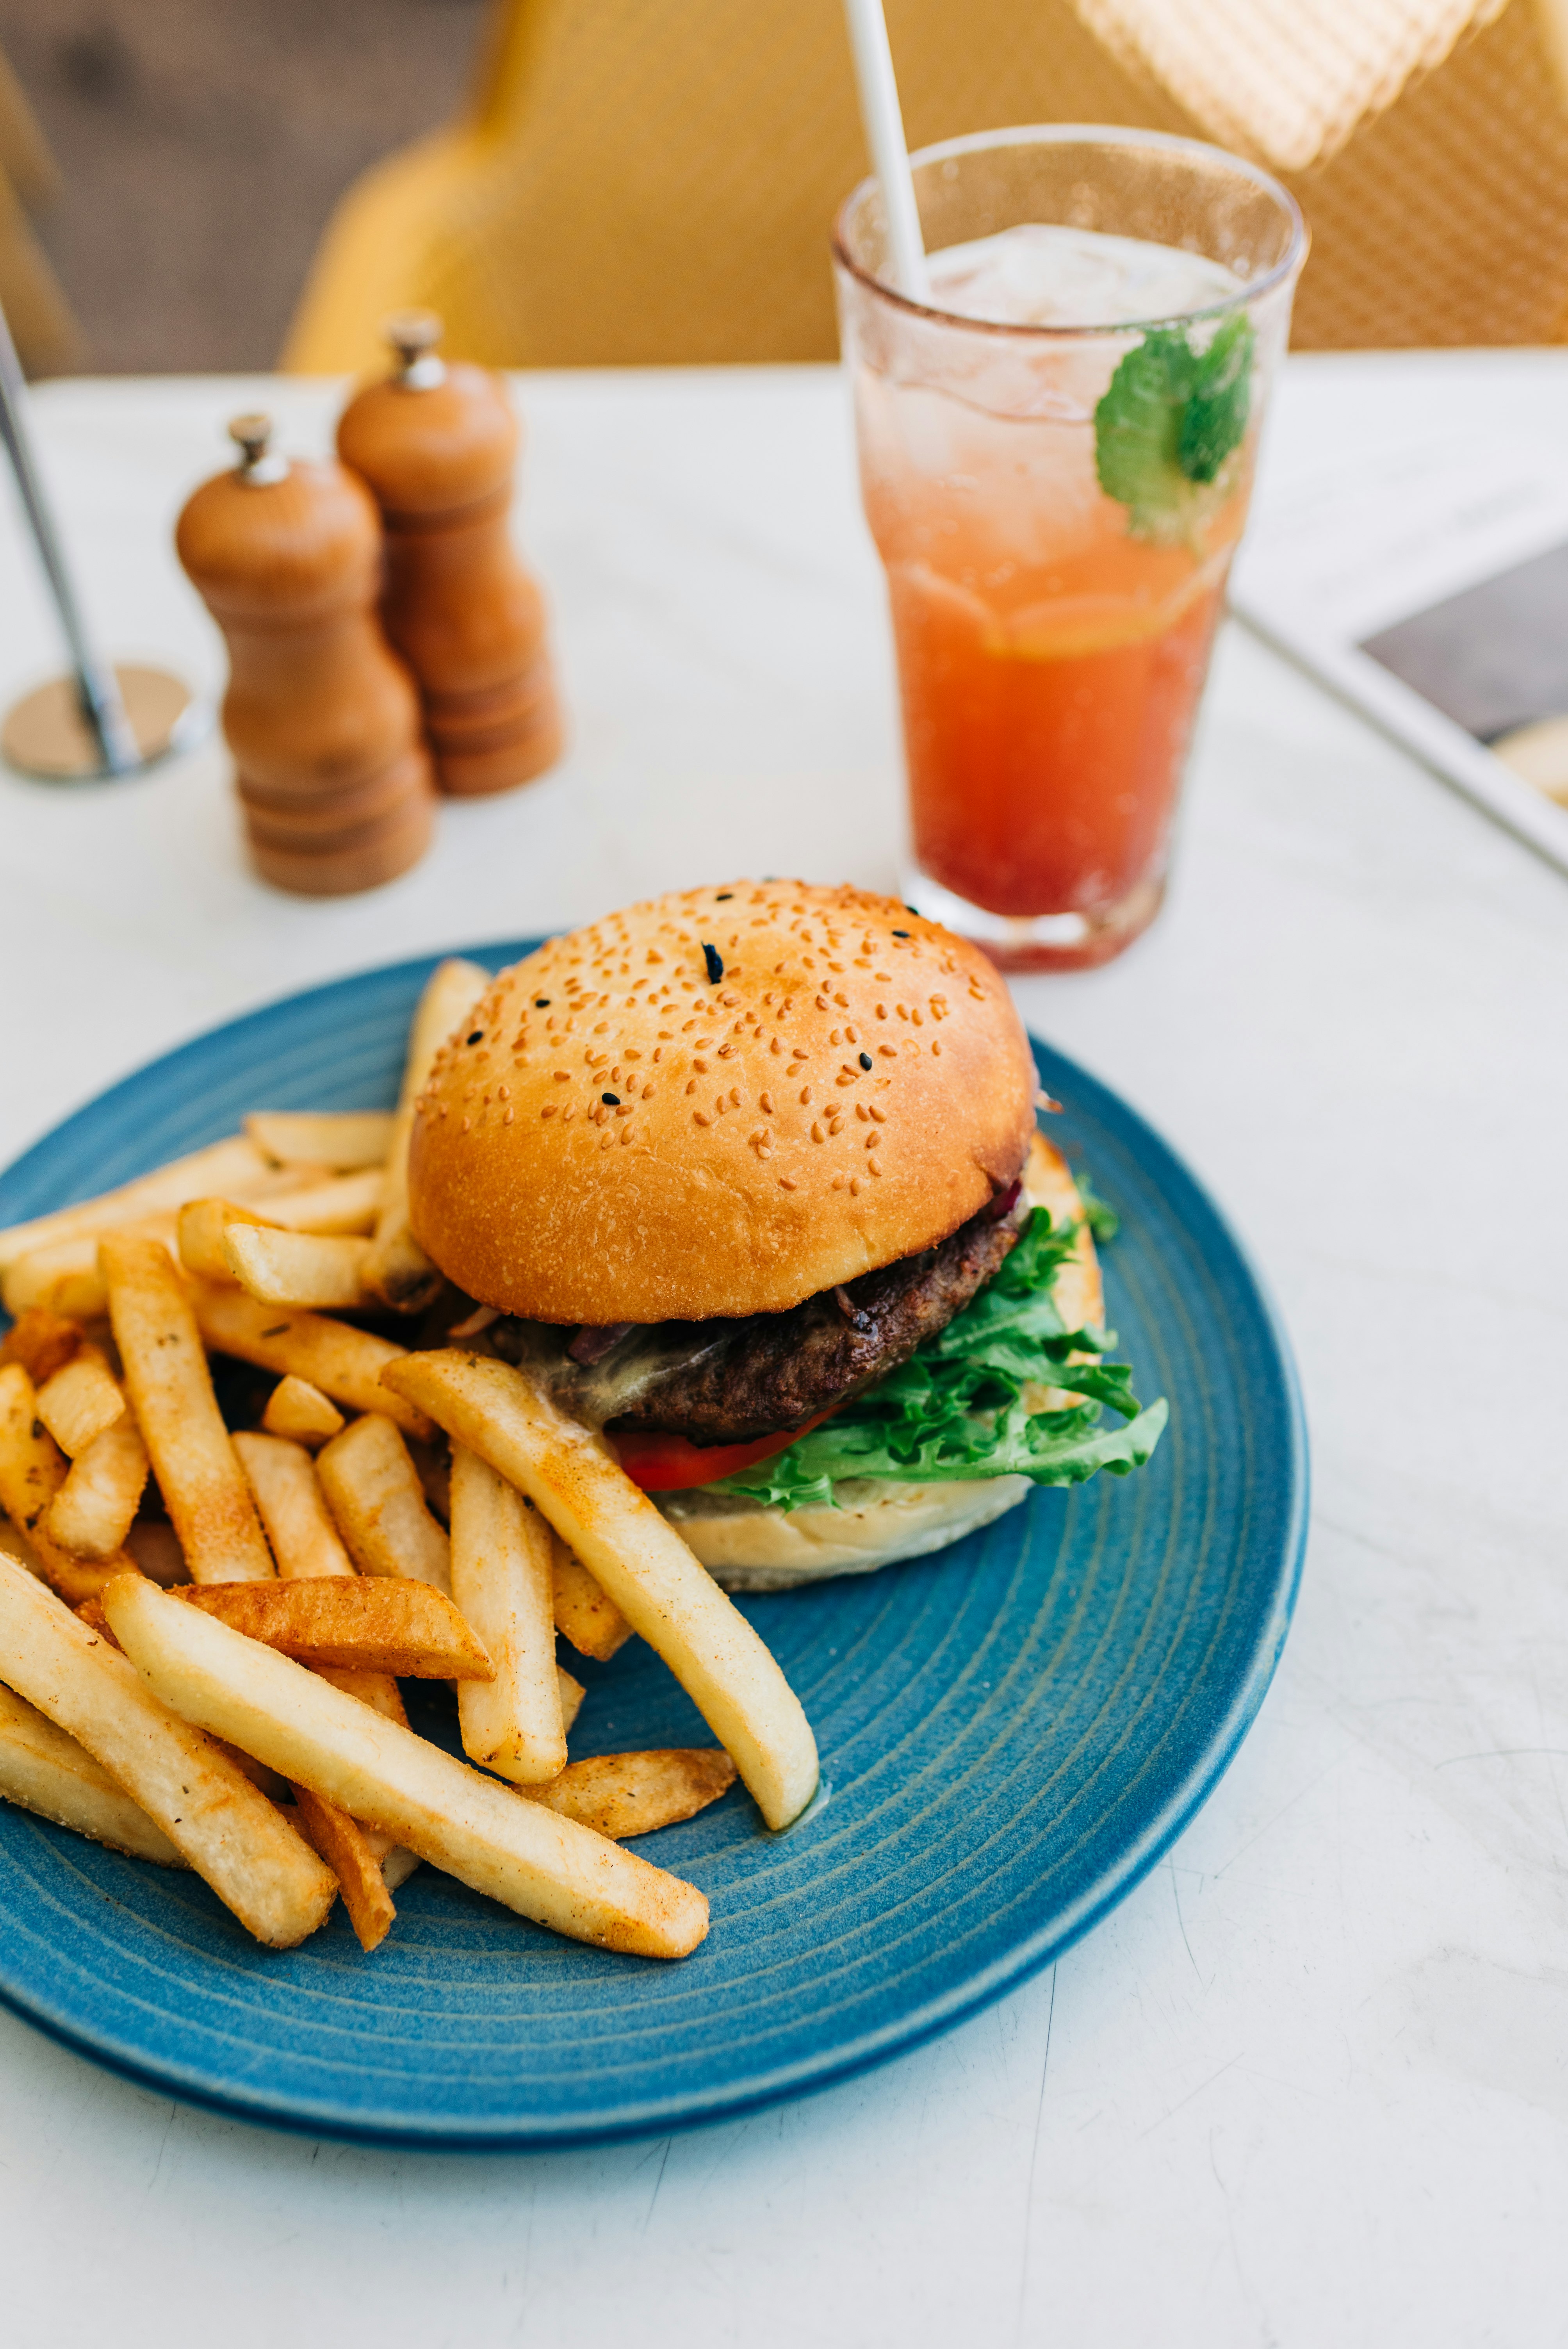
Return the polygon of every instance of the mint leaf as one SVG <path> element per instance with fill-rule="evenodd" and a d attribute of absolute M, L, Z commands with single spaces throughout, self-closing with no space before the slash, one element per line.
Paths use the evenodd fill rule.
<path fill-rule="evenodd" d="M 1243 439 L 1249 417 L 1254 335 L 1244 311 L 1227 318 L 1206 348 L 1197 352 L 1181 328 L 1152 328 L 1123 357 L 1094 412 L 1098 479 L 1105 493 L 1128 508 L 1132 534 L 1167 543 L 1191 537 L 1216 501 L 1205 493 L 1218 481 L 1226 460 Z"/>
<path fill-rule="evenodd" d="M 958 1316 L 878 1383 L 784 1451 L 713 1486 L 784 1509 L 833 1503 L 835 1483 L 847 1478 L 873 1477 L 922 1483 L 1022 1474 L 1042 1484 L 1075 1484 L 1100 1471 L 1124 1475 L 1148 1459 L 1167 1421 L 1164 1401 L 1140 1409 L 1127 1366 L 1102 1359 L 1116 1341 L 1107 1331 L 1066 1329 L 1053 1299 L 1054 1283 L 1076 1244 L 1077 1224 L 1054 1225 L 1048 1211 L 1037 1207 L 999 1271 Z M 1070 1399 L 1045 1411 L 1030 1408 L 1025 1391 L 1044 1387 Z M 1108 1429 L 1099 1424 L 1106 1408 L 1126 1424 Z"/>
<path fill-rule="evenodd" d="M 1214 481 L 1225 459 L 1243 440 L 1250 414 L 1253 331 L 1245 312 L 1235 313 L 1223 324 L 1197 365 L 1192 388 L 1181 416 L 1177 457 L 1182 471 L 1191 481 L 1206 484 Z"/>

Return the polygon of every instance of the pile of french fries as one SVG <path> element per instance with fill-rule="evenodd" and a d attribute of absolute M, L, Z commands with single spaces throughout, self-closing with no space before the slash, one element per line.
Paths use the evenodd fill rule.
<path fill-rule="evenodd" d="M 397 1112 L 255 1112 L 233 1136 L 97 1199 L 0 1233 L 0 1297 L 14 1323 L 0 1344 L 0 1795 L 138 1858 L 194 1869 L 261 1943 L 292 1948 L 324 1924 L 338 1895 L 366 1951 L 386 1939 L 398 1887 L 422 1860 L 560 1933 L 634 1955 L 685 1956 L 708 1929 L 702 1891 L 622 1847 L 624 1841 L 694 1816 L 740 1776 L 770 1828 L 789 1825 L 816 1791 L 818 1754 L 804 1713 L 771 1653 L 593 1430 L 566 1415 L 528 1375 L 488 1352 L 480 1313 L 452 1326 L 468 1342 L 415 1350 L 385 1331 L 440 1299 L 445 1286 L 409 1230 L 406 1161 L 414 1104 L 441 1043 L 470 1013 L 489 974 L 457 960 L 438 968 L 417 1009 Z M 660 1653 L 715 1733 L 717 1747 L 568 1757 L 567 1739 L 585 1691 L 557 1661 L 557 1640 L 604 1662 L 635 1632 Z M 398 1682 L 442 1680 L 455 1692 L 463 1762 L 410 1728 Z M 213 1384 L 211 1357 L 232 1357 L 275 1375 L 254 1428 L 228 1425 Z"/>

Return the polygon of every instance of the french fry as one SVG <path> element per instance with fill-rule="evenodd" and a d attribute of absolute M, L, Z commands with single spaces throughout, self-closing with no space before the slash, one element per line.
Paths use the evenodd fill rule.
<path fill-rule="evenodd" d="M 239 1278 L 225 1246 L 228 1232 L 232 1226 L 325 1238 L 367 1234 L 374 1225 L 384 1178 L 378 1169 L 355 1175 L 336 1177 L 282 1196 L 270 1196 L 258 1206 L 214 1197 L 188 1203 L 178 1216 L 178 1248 L 183 1268 L 200 1278 L 232 1284 Z"/>
<path fill-rule="evenodd" d="M 346 1419 L 327 1396 L 308 1381 L 290 1374 L 281 1380 L 270 1397 L 263 1415 L 262 1427 L 265 1433 L 311 1446 L 325 1442 L 342 1430 Z"/>
<path fill-rule="evenodd" d="M 356 1570 L 333 1522 L 311 1457 L 299 1444 L 278 1438 L 241 1432 L 233 1439 L 273 1550 L 280 1581 L 356 1578 Z M 396 1679 L 387 1672 L 319 1666 L 315 1668 L 335 1685 L 406 1726 L 407 1716 Z"/>
<path fill-rule="evenodd" d="M 66 1464 L 56 1444 L 37 1419 L 36 1392 L 23 1365 L 15 1361 L 0 1369 L 0 1506 L 23 1537 L 50 1584 L 73 1605 L 98 1593 L 110 1576 L 134 1564 L 124 1553 L 98 1566 L 78 1561 L 49 1538 L 45 1521 L 48 1507 L 66 1479 Z"/>
<path fill-rule="evenodd" d="M 76 1740 L 8 1688 L 0 1685 L 0 1795 L 36 1815 L 108 1847 L 167 1866 L 182 1868 L 187 1864 L 179 1850 Z"/>
<path fill-rule="evenodd" d="M 78 1324 L 40 1307 L 26 1309 L 0 1340 L 0 1367 L 14 1361 L 23 1364 L 36 1388 L 40 1388 L 72 1360 L 83 1341 L 83 1333 Z"/>
<path fill-rule="evenodd" d="M 124 1414 L 125 1398 L 98 1348 L 84 1343 L 70 1361 L 37 1386 L 37 1415 L 67 1457 L 74 1459 Z"/>
<path fill-rule="evenodd" d="M 242 1120 L 246 1134 L 267 1157 L 285 1164 L 323 1164 L 342 1171 L 381 1166 L 389 1153 L 393 1123 L 392 1112 L 372 1110 L 339 1112 L 254 1112 Z"/>
<path fill-rule="evenodd" d="M 584 1686 L 562 1667 L 557 1667 L 557 1681 L 564 1731 L 569 1734 L 581 1710 L 586 1692 Z"/>
<path fill-rule="evenodd" d="M 805 1714 L 779 1667 L 750 1624 L 709 1577 L 676 1532 L 583 1424 L 563 1413 L 523 1372 L 502 1361 L 450 1350 L 410 1355 L 388 1368 L 387 1382 L 425 1410 L 531 1498 L 630 1623 L 666 1662 L 733 1759 L 769 1826 L 781 1829 L 805 1807 L 819 1783 L 817 1747 Z"/>
<path fill-rule="evenodd" d="M 734 1763 L 722 1749 L 665 1749 L 595 1756 L 568 1764 L 551 1783 L 521 1789 L 532 1800 L 618 1841 L 687 1819 L 719 1797 L 737 1777 Z"/>
<path fill-rule="evenodd" d="M 490 1682 L 497 1670 L 483 1643 L 452 1601 L 420 1582 L 353 1576 L 181 1588 L 175 1596 L 250 1637 L 308 1664 L 395 1676 Z M 552 1652 L 549 1661 L 554 1702 Z"/>
<path fill-rule="evenodd" d="M 330 1318 L 264 1306 L 238 1289 L 198 1280 L 189 1284 L 198 1323 L 209 1348 L 280 1372 L 293 1374 L 316 1386 L 336 1402 L 360 1412 L 379 1412 L 394 1419 L 406 1433 L 428 1437 L 433 1432 L 427 1417 L 380 1384 L 382 1370 L 407 1350 L 390 1341 Z"/>
<path fill-rule="evenodd" d="M 187 1720 L 232 1741 L 358 1818 L 381 1827 L 428 1861 L 538 1922 L 602 1947 L 649 1956 L 674 1957 L 688 1953 L 707 1930 L 707 1904 L 700 1891 L 451 1758 L 284 1658 L 131 1577 L 118 1578 L 105 1595 L 105 1609 L 127 1654 L 160 1696 Z"/>
<path fill-rule="evenodd" d="M 551 1528 L 528 1501 L 475 1454 L 458 1444 L 452 1455 L 451 1586 L 455 1601 L 494 1663 L 490 1680 L 465 1679 L 457 1689 L 462 1745 L 469 1759 L 521 1785 L 556 1778 L 567 1762 L 555 1658 Z"/>
<path fill-rule="evenodd" d="M 408 1222 L 407 1155 L 417 1099 L 424 1090 L 438 1051 L 470 1011 L 489 983 L 490 974 L 471 962 L 453 958 L 439 964 L 427 984 L 414 1015 L 399 1100 L 387 1152 L 385 1193 L 376 1228 L 374 1251 L 366 1270 L 367 1282 L 389 1307 L 413 1312 L 429 1302 L 439 1287 L 440 1274 L 414 1238 Z"/>
<path fill-rule="evenodd" d="M 0 1642 L 7 1684 L 82 1745 L 149 1816 L 254 1937 L 272 1947 L 293 1947 L 323 1923 L 337 1891 L 336 1879 L 273 1805 L 205 1733 L 167 1706 L 133 1668 L 20 1567 L 0 1558 Z M 197 1619 L 134 1572 L 115 1577 L 110 1588 L 120 1594 L 142 1590 L 182 1619 Z"/>
<path fill-rule="evenodd" d="M 259 1212 L 226 1199 L 212 1197 L 187 1203 L 179 1212 L 177 1226 L 177 1251 L 182 1270 L 196 1277 L 232 1285 L 237 1278 L 230 1268 L 225 1247 L 226 1233 L 232 1222 L 259 1224 L 263 1220 Z"/>
<path fill-rule="evenodd" d="M 273 1578 L 273 1567 L 240 1464 L 216 1403 L 210 1372 L 189 1299 L 168 1250 L 157 1242 L 109 1232 L 98 1243 L 114 1331 L 129 1397 L 192 1579 L 200 1582 Z"/>
<path fill-rule="evenodd" d="M 317 1664 L 312 1667 L 318 1676 L 371 1707 L 385 1717 L 407 1727 L 407 1717 L 397 1680 L 387 1673 L 359 1671 Z"/>
<path fill-rule="evenodd" d="M 280 1579 L 355 1576 L 356 1570 L 333 1522 L 312 1459 L 300 1445 L 279 1437 L 238 1431 L 232 1439 L 272 1547 Z"/>
<path fill-rule="evenodd" d="M 337 1878 L 349 1920 L 365 1952 L 373 1951 L 384 1939 L 397 1915 L 377 1855 L 366 1831 L 343 1808 L 297 1782 L 292 1786 L 300 1830 Z"/>
<path fill-rule="evenodd" d="M 191 1199 L 219 1194 L 244 1198 L 266 1185 L 273 1172 L 255 1143 L 236 1135 L 167 1164 L 110 1193 L 0 1231 L 0 1271 L 8 1270 L 19 1258 L 58 1242 L 96 1236 L 109 1228 L 170 1213 Z"/>
<path fill-rule="evenodd" d="M 224 1229 L 224 1253 L 231 1273 L 250 1295 L 269 1305 L 311 1309 L 353 1308 L 367 1301 L 364 1274 L 372 1242 L 364 1237 L 329 1237 L 230 1223 Z"/>
<path fill-rule="evenodd" d="M 385 1171 L 378 1166 L 312 1183 L 286 1195 L 269 1196 L 265 1202 L 268 1221 L 284 1229 L 323 1236 L 342 1235 L 369 1236 L 375 1229 L 385 1189 Z"/>
<path fill-rule="evenodd" d="M 579 1652 L 599 1661 L 608 1661 L 632 1635 L 632 1628 L 574 1554 L 552 1529 L 553 1558 L 553 1614 L 556 1628 Z"/>
<path fill-rule="evenodd" d="M 77 1456 L 44 1516 L 43 1528 L 49 1539 L 76 1558 L 102 1562 L 122 1554 L 145 1487 L 150 1465 L 146 1448 L 133 1415 L 127 1410 Z"/>
<path fill-rule="evenodd" d="M 337 1526 L 362 1574 L 417 1578 L 450 1596 L 449 1538 L 428 1510 L 417 1471 L 396 1424 L 383 1413 L 370 1413 L 353 1422 L 318 1454 L 317 1472 Z"/>
<path fill-rule="evenodd" d="M 78 1321 L 98 1320 L 108 1313 L 107 1288 L 98 1259 L 98 1234 L 89 1233 L 64 1238 L 17 1258 L 0 1278 L 0 1300 L 10 1313 L 20 1316 L 37 1307 Z M 176 1218 L 170 1215 L 139 1221 L 123 1228 L 171 1247 L 176 1234 Z"/>

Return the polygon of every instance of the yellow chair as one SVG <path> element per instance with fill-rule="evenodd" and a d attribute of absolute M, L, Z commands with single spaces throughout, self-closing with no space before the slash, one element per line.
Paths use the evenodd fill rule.
<path fill-rule="evenodd" d="M 0 300 L 23 366 L 31 375 L 62 371 L 83 357 L 83 340 L 62 290 L 31 228 L 26 211 L 47 201 L 58 191 L 59 174 L 36 121 L 5 57 L 0 53 Z"/>
<path fill-rule="evenodd" d="M 377 165 L 349 191 L 328 227 L 293 325 L 284 364 L 304 371 L 362 370 L 379 357 L 378 320 L 391 308 L 420 304 L 443 313 L 454 354 L 510 366 L 818 359 L 836 350 L 827 240 L 835 208 L 865 170 L 840 0 L 498 0 L 476 98 L 464 119 Z M 1139 124 L 1220 140 L 1281 171 L 1308 212 L 1315 246 L 1297 302 L 1297 342 L 1319 346 L 1547 342 L 1568 332 L 1568 122 L 1559 70 L 1565 0 L 887 0 L 890 29 L 912 144 L 1011 122 L 1079 120 Z"/>

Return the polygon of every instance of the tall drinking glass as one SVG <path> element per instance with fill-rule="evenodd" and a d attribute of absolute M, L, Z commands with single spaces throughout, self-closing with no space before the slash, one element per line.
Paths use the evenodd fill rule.
<path fill-rule="evenodd" d="M 929 305 L 893 291 L 879 186 L 867 181 L 841 209 L 833 245 L 844 353 L 852 376 L 864 507 L 886 569 L 899 668 L 912 818 L 913 901 L 1015 969 L 1085 968 L 1114 957 L 1151 921 L 1163 896 L 1178 792 L 1232 559 L 1246 519 L 1259 429 L 1306 244 L 1291 196 L 1264 172 L 1213 148 L 1143 130 L 1062 126 L 993 131 L 929 148 L 911 158 L 933 281 Z"/>

